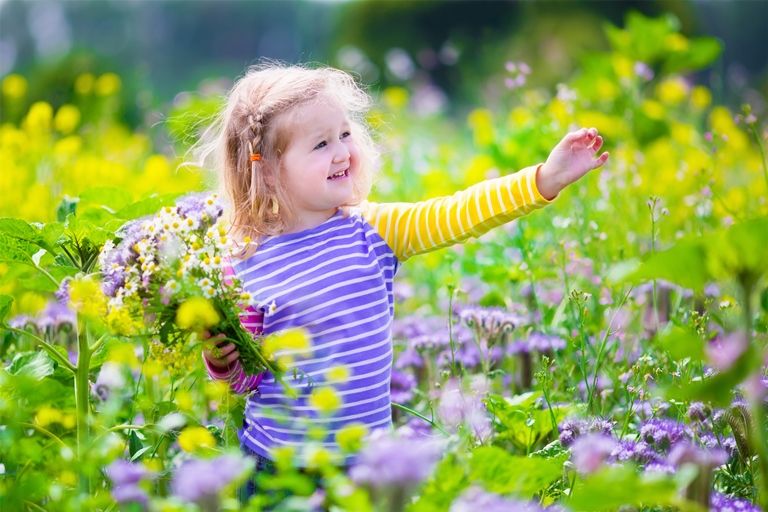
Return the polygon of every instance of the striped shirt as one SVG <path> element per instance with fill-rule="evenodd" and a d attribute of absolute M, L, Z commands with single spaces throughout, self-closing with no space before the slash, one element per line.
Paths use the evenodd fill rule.
<path fill-rule="evenodd" d="M 240 433 L 241 442 L 254 452 L 269 458 L 274 447 L 306 445 L 310 429 L 323 428 L 326 438 L 316 441 L 330 451 L 339 451 L 335 436 L 341 429 L 358 422 L 370 430 L 391 427 L 390 381 L 392 360 L 391 330 L 394 312 L 393 279 L 401 263 L 412 256 L 457 243 L 528 213 L 549 203 L 537 190 L 535 177 L 539 166 L 532 166 L 510 175 L 482 182 L 456 194 L 416 203 L 363 203 L 347 217 L 339 213 L 317 226 L 304 231 L 265 238 L 253 256 L 234 264 L 234 272 L 254 299 L 255 306 L 242 317 L 243 325 L 252 332 L 269 334 L 292 328 L 304 328 L 312 340 L 309 350 L 279 350 L 274 356 L 289 355 L 291 359 L 286 381 L 296 394 L 291 398 L 270 374 L 247 376 L 237 361 L 223 374 L 207 366 L 213 378 L 228 380 L 235 392 L 258 391 L 249 395 L 246 406 L 244 427 Z M 342 403 L 332 416 L 323 415 L 308 402 L 309 395 L 317 386 L 332 386 Z M 329 370 L 341 366 L 349 370 L 345 381 L 332 381 L 327 375 Z"/>

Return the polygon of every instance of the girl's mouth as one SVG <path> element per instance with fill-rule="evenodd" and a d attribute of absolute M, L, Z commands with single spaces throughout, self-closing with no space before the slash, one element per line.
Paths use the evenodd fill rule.
<path fill-rule="evenodd" d="M 338 172 L 328 177 L 327 180 L 333 180 L 348 177 L 349 175 L 349 168 L 346 169 Z"/>

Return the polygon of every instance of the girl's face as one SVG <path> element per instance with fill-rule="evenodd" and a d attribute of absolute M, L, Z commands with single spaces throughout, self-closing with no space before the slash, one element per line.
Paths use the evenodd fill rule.
<path fill-rule="evenodd" d="M 298 106 L 292 113 L 293 128 L 291 139 L 281 158 L 281 182 L 293 202 L 296 225 L 289 227 L 287 231 L 293 232 L 314 227 L 331 217 L 339 206 L 348 204 L 354 200 L 353 180 L 359 171 L 359 156 L 352 127 L 344 109 L 329 100 Z"/>

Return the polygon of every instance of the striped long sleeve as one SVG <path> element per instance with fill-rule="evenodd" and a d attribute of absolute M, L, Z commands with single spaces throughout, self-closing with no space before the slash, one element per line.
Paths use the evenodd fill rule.
<path fill-rule="evenodd" d="M 399 260 L 403 261 L 415 255 L 448 246 L 485 233 L 494 227 L 501 225 L 552 202 L 541 195 L 536 184 L 536 174 L 542 164 L 525 168 L 513 174 L 481 182 L 451 196 L 441 197 L 415 203 L 362 203 L 361 208 L 363 216 L 390 246 Z"/>

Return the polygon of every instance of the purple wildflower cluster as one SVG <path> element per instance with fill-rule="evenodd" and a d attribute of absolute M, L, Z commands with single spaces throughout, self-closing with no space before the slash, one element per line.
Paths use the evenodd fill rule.
<path fill-rule="evenodd" d="M 114 462 L 107 467 L 105 471 L 113 485 L 112 496 L 118 504 L 124 505 L 133 504 L 138 504 L 142 510 L 146 510 L 150 496 L 139 486 L 142 481 L 150 479 L 154 477 L 143 465 L 126 461 L 121 459 Z"/>
<path fill-rule="evenodd" d="M 500 496 L 486 491 L 480 487 L 476 486 L 471 486 L 460 495 L 451 505 L 450 512 L 474 512 L 481 510 L 484 512 L 543 512 L 547 510 L 551 511 L 556 510 L 551 508 L 544 509 L 534 502 L 521 501 Z"/>
<path fill-rule="evenodd" d="M 457 379 L 451 379 L 443 386 L 437 410 L 438 415 L 445 425 L 455 429 L 461 426 L 465 427 L 473 437 L 482 441 L 489 439 L 492 433 L 492 425 L 482 400 L 488 391 L 488 383 L 482 375 L 477 375 L 464 390 Z"/>
<path fill-rule="evenodd" d="M 363 484 L 375 489 L 401 489 L 405 490 L 414 488 L 431 474 L 433 468 L 444 452 L 444 441 L 437 439 L 425 439 L 421 437 L 405 437 L 401 435 L 391 435 L 383 431 L 378 431 L 369 438 L 368 444 L 359 454 L 356 463 L 350 471 L 350 478 L 359 484 Z M 399 455 L 393 458 L 394 453 Z"/>
<path fill-rule="evenodd" d="M 516 340 L 509 344 L 507 351 L 508 355 L 513 355 L 523 353 L 532 353 L 549 354 L 566 348 L 566 341 L 561 337 L 554 335 L 550 335 L 538 332 L 532 332 L 525 338 Z"/>
<path fill-rule="evenodd" d="M 68 307 L 69 299 L 69 283 L 72 278 L 66 277 L 61 283 L 58 290 L 55 293 L 56 300 L 49 301 L 43 309 L 34 317 L 27 315 L 19 315 L 13 318 L 9 322 L 10 326 L 17 329 L 34 329 L 40 332 L 45 332 L 52 333 L 61 328 L 76 326 L 76 313 Z"/>
<path fill-rule="evenodd" d="M 529 317 L 526 311 L 521 307 L 514 309 L 489 308 L 477 307 L 464 307 L 459 312 L 459 318 L 474 332 L 478 339 L 485 343 L 489 347 L 500 343 L 504 341 L 504 337 L 518 327 L 526 325 L 530 323 Z"/>
<path fill-rule="evenodd" d="M 186 502 L 195 503 L 204 510 L 217 510 L 219 495 L 224 488 L 242 479 L 253 467 L 254 462 L 250 459 L 236 455 L 225 455 L 212 459 L 204 460 L 196 459 L 185 461 L 176 471 L 171 484 L 173 494 Z"/>
<path fill-rule="evenodd" d="M 710 506 L 710 512 L 762 512 L 761 508 L 745 499 L 729 497 L 715 491 L 711 497 Z"/>
<path fill-rule="evenodd" d="M 598 418 L 589 419 L 571 418 L 565 420 L 558 426 L 560 443 L 565 447 L 570 447 L 576 439 L 584 435 L 592 433 L 599 433 L 608 436 L 613 435 L 613 423 L 609 420 Z"/>

